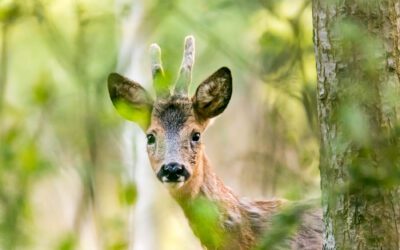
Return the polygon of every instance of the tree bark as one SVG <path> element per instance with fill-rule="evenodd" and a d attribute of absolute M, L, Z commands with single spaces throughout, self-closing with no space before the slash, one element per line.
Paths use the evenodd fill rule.
<path fill-rule="evenodd" d="M 317 68 L 317 95 L 321 150 L 320 163 L 322 198 L 325 228 L 324 237 L 324 249 L 400 249 L 399 234 L 400 221 L 399 156 L 399 137 L 400 37 L 400 0 L 337 0 L 333 1 L 313 0 L 314 43 Z"/>

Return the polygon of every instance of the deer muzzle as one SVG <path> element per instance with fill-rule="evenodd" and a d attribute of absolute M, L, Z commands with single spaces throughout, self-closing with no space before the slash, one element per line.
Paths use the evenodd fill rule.
<path fill-rule="evenodd" d="M 181 164 L 175 162 L 171 162 L 173 163 L 163 164 L 161 167 L 158 173 L 157 174 L 158 179 L 163 183 L 168 182 L 176 183 L 179 182 L 185 182 L 190 176 L 190 175 L 185 166 Z"/>

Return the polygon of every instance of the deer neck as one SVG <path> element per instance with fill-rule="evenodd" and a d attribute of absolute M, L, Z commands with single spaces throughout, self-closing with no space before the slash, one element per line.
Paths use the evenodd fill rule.
<path fill-rule="evenodd" d="M 172 194 L 179 204 L 183 206 L 189 205 L 189 204 L 198 199 L 204 199 L 216 203 L 223 207 L 234 207 L 239 206 L 239 200 L 237 196 L 227 187 L 226 187 L 222 181 L 213 171 L 207 156 L 203 153 L 196 169 L 193 174 L 191 179 L 183 188 L 183 190 L 180 190 Z"/>
<path fill-rule="evenodd" d="M 199 238 L 203 244 L 211 249 L 217 248 L 218 243 L 214 242 L 210 242 L 209 235 L 223 235 L 221 238 L 225 241 L 235 245 L 239 241 L 246 245 L 251 243 L 255 238 L 251 233 L 250 225 L 246 217 L 240 200 L 229 188 L 225 186 L 221 179 L 213 172 L 206 155 L 203 155 L 198 167 L 199 172 L 193 174 L 191 181 L 187 183 L 184 192 L 172 194 L 183 209 L 185 215 L 188 219 L 190 225 L 194 232 Z M 207 216 L 211 216 L 211 220 Z"/>

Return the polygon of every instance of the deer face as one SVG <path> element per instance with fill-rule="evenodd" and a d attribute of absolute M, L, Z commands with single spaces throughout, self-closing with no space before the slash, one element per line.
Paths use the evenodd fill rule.
<path fill-rule="evenodd" d="M 187 82 L 178 80 L 173 94 L 168 94 L 169 90 L 163 86 L 157 86 L 157 78 L 162 74 L 161 61 L 158 61 L 156 69 L 153 68 L 153 74 L 156 85 L 157 98 L 154 102 L 149 94 L 137 83 L 115 73 L 110 74 L 108 81 L 109 93 L 114 105 L 119 113 L 125 118 L 139 124 L 146 133 L 147 141 L 147 150 L 151 165 L 158 179 L 170 187 L 179 188 L 191 180 L 194 176 L 199 175 L 203 172 L 199 163 L 202 159 L 203 150 L 202 137 L 210 119 L 222 113 L 228 104 L 232 93 L 232 80 L 230 70 L 224 67 L 218 70 L 199 85 L 193 97 L 188 97 L 185 93 L 189 84 Z M 190 80 L 190 72 L 185 72 L 192 68 L 194 51 L 188 53 L 188 48 L 193 48 L 193 38 L 186 39 L 185 54 L 179 79 Z M 157 46 L 156 50 L 160 53 Z"/>
<path fill-rule="evenodd" d="M 170 184 L 180 186 L 192 176 L 198 161 L 201 154 L 201 135 L 205 129 L 205 125 L 196 120 L 191 100 L 186 98 L 173 97 L 165 102 L 160 101 L 155 104 L 153 109 L 150 126 L 147 132 L 147 151 L 153 169 L 161 182 Z"/>

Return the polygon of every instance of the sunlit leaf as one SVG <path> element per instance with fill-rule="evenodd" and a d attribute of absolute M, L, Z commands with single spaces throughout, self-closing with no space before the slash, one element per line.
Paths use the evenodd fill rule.
<path fill-rule="evenodd" d="M 136 203 L 137 197 L 137 190 L 136 185 L 135 185 L 132 183 L 123 186 L 121 192 L 121 200 L 128 205 L 132 205 Z"/>
<path fill-rule="evenodd" d="M 73 250 L 77 249 L 78 242 L 77 241 L 76 237 L 71 233 L 72 234 L 68 234 L 62 239 L 61 239 L 57 247 L 55 248 L 58 250 Z"/>

